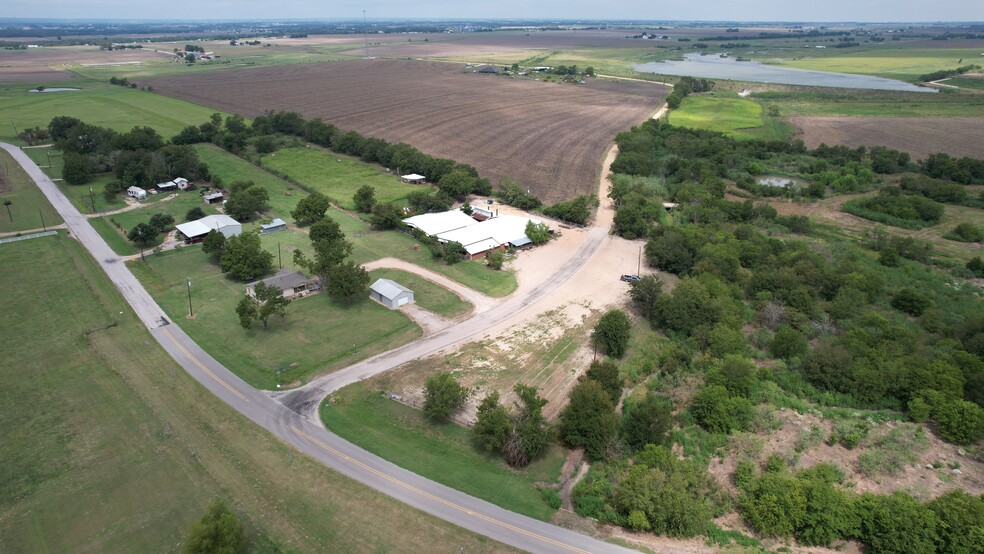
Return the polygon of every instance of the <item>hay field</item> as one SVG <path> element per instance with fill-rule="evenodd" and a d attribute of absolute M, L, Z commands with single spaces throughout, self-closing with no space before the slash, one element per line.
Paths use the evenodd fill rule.
<path fill-rule="evenodd" d="M 657 109 L 668 90 L 648 83 L 592 83 L 585 85 L 548 83 L 466 72 L 463 65 L 399 60 L 363 60 L 262 68 L 147 80 L 157 92 L 253 118 L 266 110 L 295 110 L 307 117 L 319 117 L 340 127 L 395 142 L 406 142 L 427 153 L 470 164 L 495 181 L 506 176 L 517 179 L 549 203 L 596 191 L 602 158 L 617 133 L 639 123 Z"/>
<path fill-rule="evenodd" d="M 801 137 L 809 148 L 814 148 L 823 142 L 829 145 L 846 145 L 851 147 L 881 145 L 907 152 L 916 160 L 924 159 L 931 153 L 944 152 L 957 156 L 984 157 L 984 133 L 984 120 L 973 118 L 928 118 L 858 117 L 790 117 L 790 122 L 803 133 Z"/>

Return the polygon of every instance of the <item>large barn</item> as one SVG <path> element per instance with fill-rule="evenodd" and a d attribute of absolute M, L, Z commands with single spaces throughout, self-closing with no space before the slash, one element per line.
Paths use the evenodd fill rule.
<path fill-rule="evenodd" d="M 529 222 L 540 223 L 539 220 L 510 215 L 503 215 L 479 221 L 457 209 L 445 212 L 424 214 L 405 219 L 404 223 L 413 228 L 419 229 L 428 235 L 436 237 L 440 242 L 456 242 L 461 243 L 471 259 L 481 258 L 489 251 L 500 248 L 517 247 L 531 244 L 526 234 L 526 227 Z"/>
<path fill-rule="evenodd" d="M 242 225 L 231 217 L 223 214 L 216 214 L 207 216 L 198 220 L 176 225 L 180 237 L 183 237 L 185 243 L 190 244 L 201 242 L 210 231 L 215 230 L 221 233 L 227 238 L 238 235 L 242 233 Z"/>

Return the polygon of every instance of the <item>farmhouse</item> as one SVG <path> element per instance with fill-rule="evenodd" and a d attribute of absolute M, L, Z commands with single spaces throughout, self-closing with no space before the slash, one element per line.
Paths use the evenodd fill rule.
<path fill-rule="evenodd" d="M 413 291 L 389 279 L 380 278 L 370 286 L 370 298 L 382 304 L 388 308 L 393 309 L 406 304 L 414 302 L 414 295 Z"/>
<path fill-rule="evenodd" d="M 525 246 L 531 242 L 524 232 L 529 222 L 540 223 L 540 221 L 518 216 L 508 215 L 493 217 L 480 221 L 456 209 L 445 212 L 419 215 L 403 220 L 408 226 L 419 229 L 428 235 L 435 237 L 441 242 L 459 242 L 472 260 L 481 257 L 487 252 L 493 249 Z"/>
<path fill-rule="evenodd" d="M 287 226 L 286 222 L 279 218 L 276 218 L 270 223 L 260 225 L 261 230 L 260 231 L 261 234 L 269 234 L 273 233 L 287 230 Z"/>
<path fill-rule="evenodd" d="M 220 203 L 224 200 L 224 194 L 221 192 L 214 192 L 207 194 L 203 195 L 203 199 L 207 204 L 211 204 Z"/>
<path fill-rule="evenodd" d="M 258 283 L 262 283 L 268 287 L 272 286 L 280 289 L 285 298 L 301 297 L 317 288 L 312 285 L 312 281 L 297 271 L 282 269 L 275 276 L 262 280 L 251 283 L 246 286 L 246 294 L 251 297 L 255 298 L 255 288 Z"/>
<path fill-rule="evenodd" d="M 221 233 L 227 238 L 238 235 L 242 233 L 242 228 L 241 224 L 229 216 L 221 214 L 207 216 L 198 220 L 176 225 L 178 232 L 186 244 L 194 244 L 202 241 L 211 230 L 216 230 Z"/>
<path fill-rule="evenodd" d="M 133 186 L 127 188 L 127 195 L 134 198 L 138 200 L 144 200 L 147 196 L 147 191 L 139 187 Z"/>
<path fill-rule="evenodd" d="M 411 184 L 422 184 L 426 182 L 426 177 L 415 173 L 405 175 L 401 176 L 403 182 Z"/>

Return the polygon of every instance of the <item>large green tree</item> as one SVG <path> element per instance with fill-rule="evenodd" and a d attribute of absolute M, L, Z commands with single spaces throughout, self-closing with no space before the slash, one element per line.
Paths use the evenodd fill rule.
<path fill-rule="evenodd" d="M 238 516 L 232 512 L 222 500 L 214 500 L 210 506 L 207 512 L 191 529 L 183 550 L 187 554 L 238 554 L 246 550 L 247 543 L 242 524 Z"/>
<path fill-rule="evenodd" d="M 423 407 L 424 413 L 434 420 L 441 421 L 448 421 L 454 413 L 462 408 L 470 393 L 469 389 L 460 385 L 454 375 L 449 372 L 443 372 L 428 378 L 425 382 L 425 399 Z"/>
<path fill-rule="evenodd" d="M 498 391 L 492 391 L 483 399 L 478 408 L 476 421 L 472 428 L 472 436 L 476 443 L 484 449 L 492 451 L 501 451 L 504 447 L 511 431 L 511 421 L 509 412 L 500 402 L 500 396 Z"/>
<path fill-rule="evenodd" d="M 571 392 L 569 404 L 562 410 L 560 417 L 559 434 L 564 443 L 571 447 L 584 446 L 589 459 L 600 460 L 605 457 L 618 429 L 619 420 L 609 395 L 598 381 L 587 379 L 578 384 Z"/>
<path fill-rule="evenodd" d="M 320 281 L 322 288 L 327 288 L 329 283 L 332 279 L 333 274 L 352 252 L 352 244 L 343 238 L 333 240 L 320 240 L 312 243 L 314 251 L 313 257 L 309 257 L 299 250 L 294 251 L 293 259 L 295 264 L 306 269 L 311 274 L 315 275 Z"/>
<path fill-rule="evenodd" d="M 314 192 L 299 201 L 295 207 L 295 209 L 291 211 L 291 215 L 299 225 L 308 224 L 316 222 L 322 219 L 330 206 L 330 200 L 326 197 L 318 192 Z"/>
<path fill-rule="evenodd" d="M 242 326 L 247 329 L 251 327 L 253 321 L 258 320 L 263 323 L 264 329 L 268 328 L 268 320 L 275 315 L 280 316 L 282 320 L 286 315 L 286 307 L 290 304 L 291 300 L 284 297 L 282 289 L 275 286 L 268 286 L 261 282 L 254 285 L 254 296 L 245 295 L 237 306 L 236 311 Z"/>
<path fill-rule="evenodd" d="M 595 327 L 593 334 L 594 345 L 613 358 L 620 358 L 624 355 L 631 337 L 631 320 L 623 311 L 615 309 L 604 314 Z"/>
<path fill-rule="evenodd" d="M 349 304 L 358 299 L 368 296 L 368 291 L 370 276 L 363 266 L 352 261 L 347 260 L 334 267 L 327 285 L 327 293 L 334 299 L 343 303 Z"/>
<path fill-rule="evenodd" d="M 142 246 L 146 246 L 155 241 L 159 234 L 159 230 L 155 227 L 147 223 L 140 223 L 131 228 L 127 235 L 128 239 L 141 245 Z"/>
<path fill-rule="evenodd" d="M 371 185 L 362 185 L 355 193 L 353 197 L 353 202 L 355 205 L 357 211 L 364 213 L 371 213 L 376 203 L 375 190 Z"/>
<path fill-rule="evenodd" d="M 236 279 L 249 280 L 269 273 L 273 267 L 273 255 L 262 248 L 259 235 L 253 232 L 246 232 L 228 239 L 220 259 L 220 267 L 223 272 Z"/>

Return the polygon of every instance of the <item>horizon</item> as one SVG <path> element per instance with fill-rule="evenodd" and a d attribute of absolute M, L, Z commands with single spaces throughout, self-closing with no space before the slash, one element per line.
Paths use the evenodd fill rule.
<path fill-rule="evenodd" d="M 448 23 L 452 22 L 519 23 L 614 24 L 695 24 L 714 26 L 733 24 L 756 24 L 779 25 L 787 24 L 840 25 L 851 24 L 874 25 L 934 25 L 938 26 L 957 25 L 972 27 L 984 25 L 984 19 L 974 20 L 896 20 L 832 19 L 828 20 L 808 19 L 656 19 L 648 18 L 526 17 L 376 17 L 366 16 L 365 21 L 379 23 L 383 22 Z M 38 16 L 0 17 L 0 23 L 68 23 L 72 24 L 105 23 L 157 24 L 166 23 L 258 23 L 279 24 L 300 22 L 307 23 L 362 22 L 364 18 L 360 15 L 341 17 L 301 17 L 289 18 L 253 17 L 231 18 L 209 17 L 190 18 L 160 17 L 42 17 Z"/>

